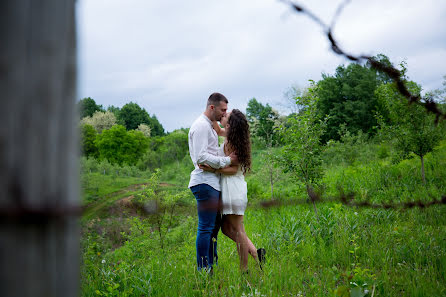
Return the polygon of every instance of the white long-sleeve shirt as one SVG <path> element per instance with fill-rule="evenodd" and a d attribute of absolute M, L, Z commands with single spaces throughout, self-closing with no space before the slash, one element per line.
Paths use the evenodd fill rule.
<path fill-rule="evenodd" d="M 203 164 L 205 163 L 216 169 L 223 168 L 230 165 L 231 161 L 230 157 L 226 157 L 218 156 L 219 147 L 218 144 L 218 135 L 212 127 L 212 123 L 208 117 L 203 114 L 201 114 L 194 122 L 190 128 L 188 138 L 190 155 L 195 168 L 191 173 L 189 188 L 199 184 L 207 184 L 220 192 L 220 174 L 204 171 L 198 167 L 198 164 Z"/>

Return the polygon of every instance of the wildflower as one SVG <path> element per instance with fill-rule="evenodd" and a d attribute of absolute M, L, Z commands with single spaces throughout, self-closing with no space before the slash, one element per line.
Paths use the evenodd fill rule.
<path fill-rule="evenodd" d="M 359 214 L 357 212 L 353 212 L 355 213 L 353 214 L 357 216 Z"/>
<path fill-rule="evenodd" d="M 103 263 L 101 264 L 105 264 L 106 262 L 106 260 L 104 258 L 101 262 Z"/>

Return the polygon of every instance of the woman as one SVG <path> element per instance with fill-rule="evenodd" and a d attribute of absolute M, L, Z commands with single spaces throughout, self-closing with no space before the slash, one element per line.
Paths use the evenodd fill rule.
<path fill-rule="evenodd" d="M 219 136 L 225 136 L 225 141 L 221 147 L 221 153 L 227 156 L 235 152 L 239 160 L 239 164 L 216 170 L 205 164 L 200 166 L 203 170 L 222 173 L 220 181 L 221 185 L 222 209 L 223 219 L 222 232 L 231 239 L 236 242 L 240 261 L 240 269 L 247 272 L 248 255 L 251 255 L 256 261 L 258 260 L 261 266 L 264 260 L 265 252 L 265 248 L 257 249 L 246 234 L 244 227 L 243 220 L 244 212 L 247 205 L 247 186 L 244 178 L 244 174 L 251 169 L 251 149 L 249 129 L 249 125 L 244 114 L 235 108 L 234 110 L 223 117 L 220 122 L 225 128 L 221 129 L 217 122 L 213 122 L 213 126 Z"/>

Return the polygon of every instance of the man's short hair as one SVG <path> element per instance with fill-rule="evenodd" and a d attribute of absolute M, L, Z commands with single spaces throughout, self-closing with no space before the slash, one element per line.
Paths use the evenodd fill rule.
<path fill-rule="evenodd" d="M 220 93 L 215 92 L 210 95 L 207 102 L 207 106 L 211 105 L 218 106 L 219 106 L 221 101 L 222 102 L 228 103 L 228 101 L 226 97 Z"/>

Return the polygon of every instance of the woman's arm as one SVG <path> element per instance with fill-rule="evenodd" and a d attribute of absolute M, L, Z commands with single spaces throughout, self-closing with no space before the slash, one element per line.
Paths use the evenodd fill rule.
<path fill-rule="evenodd" d="M 226 132 L 224 128 L 221 128 L 217 121 L 214 121 L 212 122 L 213 128 L 216 132 L 218 136 L 221 136 L 226 137 Z"/>
<path fill-rule="evenodd" d="M 238 165 L 230 165 L 230 166 L 218 169 L 215 169 L 211 167 L 207 164 L 201 164 L 200 163 L 199 168 L 205 171 L 216 173 L 221 173 L 227 175 L 233 175 L 237 173 L 238 169 Z"/>
<path fill-rule="evenodd" d="M 227 175 L 233 175 L 237 173 L 238 169 L 238 165 L 230 165 L 230 166 L 222 168 L 216 170 L 216 172 L 221 173 Z"/>

